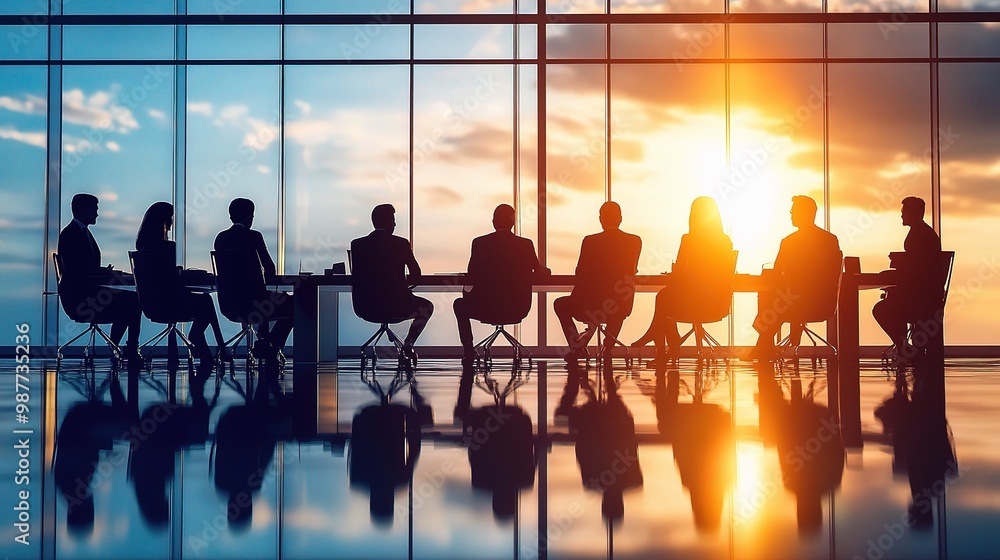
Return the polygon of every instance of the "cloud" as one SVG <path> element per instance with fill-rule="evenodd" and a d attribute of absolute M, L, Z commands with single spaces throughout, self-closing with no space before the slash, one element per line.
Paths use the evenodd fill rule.
<path fill-rule="evenodd" d="M 311 114 L 312 110 L 312 106 L 308 102 L 301 100 L 295 100 L 294 103 L 299 110 L 303 116 L 307 116 Z"/>
<path fill-rule="evenodd" d="M 112 86 L 111 91 L 98 91 L 87 97 L 81 89 L 77 88 L 64 92 L 63 97 L 63 117 L 66 122 L 90 127 L 96 129 L 110 129 L 124 134 L 139 128 L 139 124 L 135 119 L 131 110 L 118 104 L 116 98 L 119 86 Z"/>
<path fill-rule="evenodd" d="M 421 187 L 420 192 L 421 197 L 426 199 L 430 206 L 437 208 L 449 206 L 457 206 L 463 201 L 463 197 L 457 192 L 445 186 L 435 185 L 437 186 Z"/>
<path fill-rule="evenodd" d="M 18 130 L 11 126 L 0 126 L 0 138 L 12 140 L 45 149 L 47 136 L 45 132 L 23 132 Z"/>
<path fill-rule="evenodd" d="M 105 143 L 105 146 L 109 151 L 114 152 L 119 152 L 121 148 L 119 144 L 113 141 L 109 141 Z"/>
<path fill-rule="evenodd" d="M 150 117 L 158 121 L 162 122 L 166 122 L 168 116 L 162 111 L 154 109 L 150 109 L 146 112 Z"/>
<path fill-rule="evenodd" d="M 26 93 L 24 99 L 20 100 L 5 96 L 0 96 L 0 108 L 6 109 L 15 112 L 31 115 L 45 115 L 47 103 L 44 98 Z"/>
<path fill-rule="evenodd" d="M 188 112 L 191 114 L 198 114 L 210 117 L 213 115 L 213 105 L 209 102 L 189 102 L 187 106 Z"/>

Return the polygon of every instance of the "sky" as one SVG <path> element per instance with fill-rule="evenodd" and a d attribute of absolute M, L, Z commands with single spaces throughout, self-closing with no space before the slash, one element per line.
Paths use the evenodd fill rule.
<path fill-rule="evenodd" d="M 726 158 L 726 74 L 723 65 L 677 63 L 722 56 L 724 40 L 718 24 L 624 25 L 612 30 L 611 50 L 616 57 L 666 57 L 670 63 L 613 65 L 610 81 L 610 110 L 604 64 L 560 64 L 557 59 L 604 56 L 604 27 L 553 24 L 548 40 L 547 99 L 547 264 L 555 273 L 572 273 L 582 236 L 598 231 L 597 214 L 610 175 L 612 198 L 624 206 L 623 228 L 644 237 L 640 274 L 668 270 L 686 226 L 690 201 L 701 194 L 716 198 L 739 256 L 738 272 L 756 273 L 773 262 L 779 240 L 792 231 L 787 214 L 791 195 L 810 194 L 821 204 L 819 222 L 838 235 L 845 254 L 860 256 L 863 270 L 881 270 L 907 232 L 899 222 L 898 201 L 910 194 L 930 199 L 930 67 L 920 63 L 830 64 L 828 97 L 824 100 L 821 64 L 733 63 L 729 74 L 730 166 Z M 210 270 L 208 252 L 215 234 L 229 225 L 226 208 L 233 196 L 251 197 L 258 205 L 255 224 L 278 256 L 279 186 L 284 180 L 284 269 L 316 271 L 343 260 L 349 240 L 368 233 L 370 207 L 388 201 L 397 208 L 397 233 L 410 238 L 424 272 L 463 272 L 472 238 L 488 232 L 493 206 L 511 201 L 519 208 L 519 231 L 537 242 L 537 67 L 493 64 L 417 65 L 413 72 L 413 198 L 409 194 L 409 66 L 360 64 L 323 66 L 277 65 L 194 65 L 186 70 L 186 265 Z M 171 200 L 174 177 L 174 68 L 170 65 L 64 66 L 62 80 L 64 174 L 60 226 L 69 221 L 69 198 L 78 191 L 100 196 L 101 216 L 93 229 L 107 262 L 124 269 L 143 210 L 157 200 Z M 996 136 L 1000 105 L 996 97 L 997 63 L 941 64 L 940 95 L 942 235 L 944 248 L 957 250 L 946 334 L 949 344 L 996 344 L 997 246 L 980 238 L 998 227 L 1000 160 Z M 0 180 L 0 278 L 14 288 L 4 294 L 4 315 L 17 322 L 39 320 L 48 80 L 43 66 L 3 66 L 0 59 L 0 160 L 8 163 Z M 288 58 L 405 58 L 409 40 L 407 26 L 290 27 L 285 38 Z M 65 57 L 77 59 L 170 57 L 173 28 L 153 26 L 141 29 L 66 28 Z M 515 31 L 510 25 L 417 27 L 414 39 L 416 58 L 482 59 L 512 56 Z M 921 57 L 927 53 L 926 27 L 905 22 L 894 26 L 831 24 L 830 55 Z M 735 58 L 818 56 L 822 27 L 803 25 L 733 25 L 731 49 Z M 278 57 L 280 30 L 271 25 L 237 30 L 207 26 L 189 31 L 189 53 L 195 59 Z M 990 24 L 941 25 L 941 52 L 953 56 L 996 56 L 1000 49 L 1000 27 Z M 16 26 L 1 29 L 3 58 L 44 58 L 44 33 L 29 38 Z M 752 343 L 753 295 L 736 296 L 735 343 Z M 505 12 L 511 2 L 425 2 L 415 10 Z M 830 222 L 823 224 L 823 101 L 829 104 Z M 426 343 L 454 343 L 455 327 L 446 310 L 431 322 Z M 623 336 L 638 336 L 649 318 L 651 297 L 642 299 Z M 67 12 L 89 13 L 121 9 L 121 2 L 81 2 Z M 863 311 L 862 343 L 879 345 L 886 341 Z M 550 13 L 604 9 L 582 2 L 549 2 Z M 621 0 L 614 11 L 660 10 L 665 3 Z M 518 28 L 522 53 L 533 57 L 533 27 Z M 233 8 L 251 13 L 270 11 L 270 2 L 245 2 Z M 886 5 L 843 1 L 837 9 L 863 11 Z M 361 325 L 344 329 L 343 343 L 364 335 Z M 780 4 L 747 2 L 733 9 L 773 9 Z M 878 291 L 862 294 L 862 309 L 875 302 Z M 606 131 L 610 127 L 611 173 L 607 172 Z M 207 11 L 209 4 L 188 2 L 191 13 Z M 310 9 L 304 0 L 289 3 L 289 11 Z M 562 341 L 552 319 L 548 341 Z M 437 294 L 439 309 L 447 310 L 450 296 Z M 361 4 L 345 1 L 338 9 L 355 11 Z M 406 10 L 387 0 L 386 11 Z"/>

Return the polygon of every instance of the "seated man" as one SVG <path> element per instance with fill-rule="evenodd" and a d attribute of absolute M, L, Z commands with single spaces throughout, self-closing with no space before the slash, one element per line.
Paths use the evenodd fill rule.
<path fill-rule="evenodd" d="M 374 229 L 369 235 L 351 241 L 351 271 L 354 281 L 352 298 L 359 317 L 371 322 L 392 323 L 413 319 L 404 341 L 404 356 L 411 359 L 416 357 L 413 345 L 425 327 L 433 312 L 433 304 L 427 299 L 415 295 L 410 291 L 407 273 L 412 280 L 420 275 L 420 268 L 406 239 L 392 235 L 395 229 L 395 208 L 390 204 L 380 204 L 373 209 L 371 218 Z"/>
<path fill-rule="evenodd" d="M 93 323 L 112 323 L 109 339 L 117 345 L 127 330 L 128 336 L 124 350 L 126 358 L 139 358 L 139 337 L 141 313 L 136 292 L 109 287 L 110 284 L 119 284 L 120 280 L 110 264 L 106 269 L 101 267 L 101 251 L 88 226 L 95 224 L 98 213 L 99 199 L 92 194 L 78 193 L 71 200 L 73 219 L 60 233 L 58 239 L 58 253 L 62 263 L 59 293 L 64 308 L 73 310 L 76 318 Z"/>
<path fill-rule="evenodd" d="M 888 282 L 896 285 L 887 289 L 884 298 L 875 304 L 872 311 L 874 318 L 890 338 L 900 356 L 912 356 L 915 351 L 906 344 L 907 324 L 922 319 L 932 319 L 943 300 L 945 280 L 941 263 L 941 241 L 936 232 L 923 220 L 926 202 L 916 197 L 907 197 L 902 201 L 901 216 L 902 224 L 910 228 L 904 242 L 904 251 L 902 255 L 893 255 L 891 265 L 895 270 L 885 271 L 880 275 Z"/>
<path fill-rule="evenodd" d="M 599 324 L 606 323 L 608 335 L 617 339 L 625 319 L 632 311 L 638 260 L 641 249 L 641 240 L 638 236 L 621 231 L 619 227 L 622 220 L 621 209 L 617 203 L 609 201 L 601 206 L 599 216 L 603 232 L 584 237 L 575 273 L 576 279 L 572 294 L 555 299 L 553 304 L 554 310 L 560 322 L 570 348 L 567 359 L 575 359 L 585 354 L 585 349 Z M 587 329 L 581 336 L 574 322 L 574 318 L 587 324 Z"/>
<path fill-rule="evenodd" d="M 230 203 L 229 212 L 233 226 L 217 234 L 214 244 L 215 251 L 228 251 L 251 250 L 256 252 L 263 268 L 265 281 L 273 282 L 276 275 L 276 267 L 268 252 L 263 236 L 259 231 L 250 229 L 253 223 L 255 207 L 251 199 L 237 198 Z M 292 293 L 267 291 L 259 297 L 257 308 L 260 313 L 265 314 L 264 320 L 259 326 L 260 341 L 255 345 L 253 353 L 260 358 L 273 359 L 284 346 L 288 336 L 294 325 L 293 317 L 294 309 Z M 275 321 L 272 329 L 269 325 L 270 321 Z"/>
<path fill-rule="evenodd" d="M 515 221 L 515 209 L 509 205 L 501 204 L 494 210 L 493 221 L 495 232 L 473 239 L 466 283 L 473 288 L 453 303 L 458 326 L 459 335 L 466 359 L 474 358 L 471 318 L 484 321 L 509 321 L 516 322 L 526 316 L 531 306 L 531 278 L 542 271 L 531 240 L 514 235 L 512 231 Z"/>
<path fill-rule="evenodd" d="M 817 206 L 812 198 L 800 195 L 792 197 L 791 218 L 792 225 L 798 229 L 781 241 L 771 276 L 774 287 L 773 291 L 758 294 L 758 313 L 752 325 L 759 335 L 756 344 L 746 359 L 773 359 L 775 337 L 783 323 L 795 321 L 797 317 L 809 314 L 809 309 L 824 298 L 835 297 L 836 284 L 819 283 L 818 278 L 835 278 L 841 267 L 839 242 L 836 236 L 815 225 Z"/>

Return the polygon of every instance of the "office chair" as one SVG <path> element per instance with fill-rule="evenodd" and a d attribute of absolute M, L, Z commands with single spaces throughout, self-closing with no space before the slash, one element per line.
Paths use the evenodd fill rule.
<path fill-rule="evenodd" d="M 66 305 L 65 300 L 62 270 L 64 265 L 58 253 L 53 253 L 52 257 L 57 280 L 57 291 L 62 308 L 68 317 L 75 322 L 89 324 L 88 328 L 57 348 L 57 363 L 63 359 L 63 349 L 84 336 L 89 335 L 88 343 L 84 348 L 84 364 L 88 366 L 94 366 L 95 339 L 96 335 L 100 335 L 108 345 L 111 350 L 116 363 L 123 363 L 124 359 L 121 349 L 101 328 L 98 323 L 91 321 L 77 310 Z"/>
<path fill-rule="evenodd" d="M 943 311 L 945 307 L 952 277 L 955 251 L 941 251 L 941 272 L 943 276 L 943 291 L 940 309 L 942 313 L 942 321 L 943 319 Z M 889 372 L 894 371 L 899 374 L 899 367 L 896 367 L 894 356 L 898 350 L 893 343 L 883 351 L 882 357 L 883 369 Z M 929 317 L 917 317 L 909 323 L 906 337 L 908 341 L 913 339 L 915 333 L 915 329 L 921 320 L 934 320 L 933 316 Z M 917 345 L 913 345 L 918 347 L 919 350 L 924 351 Z"/>
<path fill-rule="evenodd" d="M 384 336 L 393 344 L 400 362 L 415 368 L 417 361 L 416 355 L 407 356 L 404 350 L 404 342 L 390 329 L 390 324 L 399 323 L 409 320 L 409 316 L 401 317 L 383 305 L 385 296 L 380 290 L 384 279 L 375 276 L 379 268 L 375 266 L 365 266 L 372 263 L 363 262 L 367 259 L 378 259 L 379 255 L 366 255 L 348 254 L 351 269 L 352 291 L 352 304 L 355 314 L 363 320 L 380 325 L 375 333 L 371 335 L 361 347 L 361 366 L 364 370 L 369 363 L 374 370 L 377 363 L 377 346 Z M 358 266 L 360 258 L 362 266 Z"/>
<path fill-rule="evenodd" d="M 177 275 L 174 255 L 171 250 L 147 250 L 145 251 L 129 251 L 128 254 L 134 278 L 141 311 L 152 322 L 167 325 L 162 331 L 141 345 L 139 349 L 156 345 L 166 337 L 168 341 L 168 363 L 172 366 L 178 364 L 177 339 L 179 338 L 187 351 L 189 368 L 193 368 L 193 344 L 177 325 L 194 319 L 189 314 L 184 313 L 177 300 Z M 147 363 L 152 364 L 151 354 Z"/>
<path fill-rule="evenodd" d="M 509 343 L 513 352 L 513 364 L 515 369 L 530 369 L 532 365 L 532 354 L 526 347 L 505 329 L 505 325 L 515 325 L 522 322 L 531 309 L 532 279 L 530 274 L 515 274 L 500 279 L 494 278 L 492 284 L 481 286 L 463 297 L 470 298 L 474 297 L 477 304 L 471 318 L 494 326 L 494 332 L 475 345 L 476 364 L 487 370 L 491 369 L 493 364 L 492 346 L 501 336 Z"/>
<path fill-rule="evenodd" d="M 254 317 L 256 310 L 255 304 L 259 299 L 266 298 L 267 292 L 263 269 L 256 251 L 252 250 L 230 250 L 228 251 L 211 251 L 212 266 L 216 279 L 218 299 L 220 311 L 226 319 L 241 325 L 241 330 L 223 344 L 226 349 L 233 348 L 231 354 L 234 358 L 240 342 L 246 339 L 247 346 L 246 365 L 248 372 L 258 363 L 251 350 L 253 343 L 257 337 L 257 328 L 262 317 Z M 278 362 L 284 362 L 279 351 Z M 229 365 L 234 369 L 234 361 Z"/>
<path fill-rule="evenodd" d="M 814 301 L 804 302 L 797 317 L 789 323 L 789 334 L 778 342 L 776 349 L 779 357 L 791 351 L 795 369 L 798 369 L 802 335 L 805 334 L 814 347 L 818 347 L 820 342 L 831 349 L 835 358 L 837 354 L 837 348 L 822 336 L 808 327 L 808 323 L 827 321 L 836 313 L 843 267 L 843 251 L 837 251 L 836 256 L 832 255 L 820 270 L 815 270 L 815 279 L 810 283 L 814 288 Z M 813 369 L 821 361 L 821 357 L 813 355 L 811 359 Z M 782 367 L 784 360 L 779 358 L 777 366 Z"/>
<path fill-rule="evenodd" d="M 690 289 L 691 293 L 677 294 L 681 298 L 698 304 L 694 307 L 681 305 L 671 318 L 678 322 L 689 323 L 693 326 L 680 338 L 679 346 L 693 335 L 697 350 L 697 360 L 701 362 L 706 351 L 710 354 L 709 360 L 714 360 L 716 350 L 724 347 L 703 326 L 724 320 L 730 314 L 733 296 L 733 283 L 738 255 L 738 251 L 729 251 L 728 260 L 717 263 L 708 263 L 711 269 L 702 271 L 708 281 L 692 283 Z M 728 355 L 723 359 L 728 361 Z M 702 278 L 701 272 L 698 277 Z"/>

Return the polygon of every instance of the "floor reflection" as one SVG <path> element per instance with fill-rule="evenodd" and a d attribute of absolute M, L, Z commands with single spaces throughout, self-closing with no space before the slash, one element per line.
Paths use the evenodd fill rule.
<path fill-rule="evenodd" d="M 49 385 L 46 415 L 55 424 L 53 457 L 43 483 L 53 489 L 39 505 L 51 520 L 38 543 L 19 557 L 96 558 L 509 558 L 870 558 L 982 558 L 1000 548 L 1000 467 L 995 364 L 971 362 L 949 365 L 948 373 L 918 368 L 886 373 L 871 367 L 861 379 L 865 448 L 845 450 L 829 400 L 829 381 L 825 369 L 791 372 L 747 365 L 682 361 L 677 368 L 654 370 L 548 361 L 524 371 L 499 362 L 489 372 L 454 361 L 428 361 L 415 370 L 381 362 L 377 371 L 349 361 L 329 366 L 292 364 L 283 371 L 245 371 L 82 368 L 69 364 L 39 371 Z"/>

